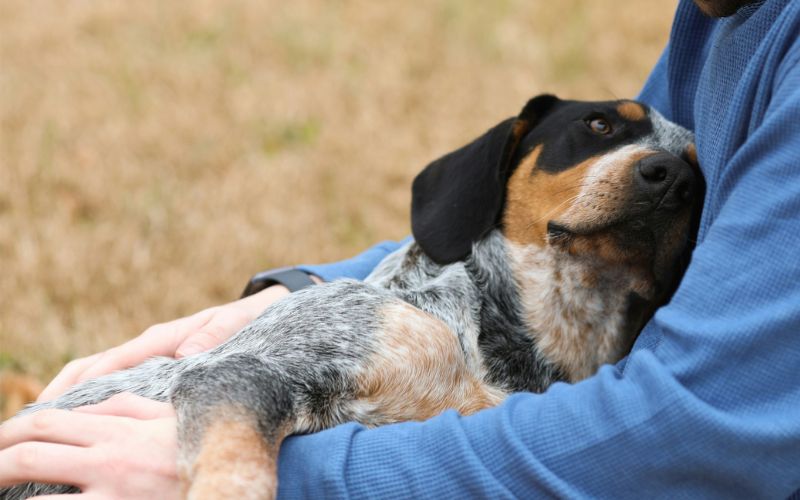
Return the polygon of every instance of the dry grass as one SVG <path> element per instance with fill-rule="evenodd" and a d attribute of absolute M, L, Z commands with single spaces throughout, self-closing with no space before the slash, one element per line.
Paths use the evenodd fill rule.
<path fill-rule="evenodd" d="M 408 231 L 409 182 L 422 166 L 517 111 L 528 97 L 544 90 L 575 98 L 606 98 L 634 96 L 665 42 L 676 1 L 635 0 L 483 1 L 435 0 L 400 2 L 297 0 L 291 2 L 255 0 L 177 2 L 110 0 L 0 0 L 0 277 L 0 365 L 12 365 L 41 377 L 52 376 L 65 360 L 117 344 L 155 322 L 171 319 L 235 297 L 253 271 L 291 263 L 327 261 L 348 256 L 377 240 L 403 237 Z"/>

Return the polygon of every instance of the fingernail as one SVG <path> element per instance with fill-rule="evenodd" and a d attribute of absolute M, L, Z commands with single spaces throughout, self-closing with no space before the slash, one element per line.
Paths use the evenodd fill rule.
<path fill-rule="evenodd" d="M 185 346 L 181 346 L 176 352 L 176 358 L 184 357 L 196 354 L 201 352 L 205 349 L 203 347 L 197 344 L 189 344 Z"/>

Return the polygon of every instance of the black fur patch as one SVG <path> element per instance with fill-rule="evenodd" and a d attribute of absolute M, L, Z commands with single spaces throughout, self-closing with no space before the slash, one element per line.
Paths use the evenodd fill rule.
<path fill-rule="evenodd" d="M 513 171 L 511 160 L 524 135 L 560 100 L 554 96 L 544 94 L 531 99 L 517 117 L 506 119 L 469 144 L 438 159 L 427 166 L 414 180 L 412 188 L 412 231 L 416 240 L 425 252 L 437 263 L 445 264 L 461 260 L 469 254 L 473 243 L 480 239 L 497 224 L 504 202 L 506 182 Z"/>
<path fill-rule="evenodd" d="M 623 145 L 636 142 L 637 138 L 644 137 L 653 132 L 653 125 L 649 119 L 639 120 L 630 120 L 621 116 L 617 110 L 618 101 L 590 103 L 573 101 L 560 101 L 523 140 L 512 163 L 516 164 L 537 146 L 542 144 L 542 149 L 537 162 L 538 169 L 554 173 L 569 169 L 591 158 L 605 154 Z M 611 127 L 611 132 L 605 136 L 593 132 L 589 125 L 590 121 L 599 118 L 606 120 Z"/>

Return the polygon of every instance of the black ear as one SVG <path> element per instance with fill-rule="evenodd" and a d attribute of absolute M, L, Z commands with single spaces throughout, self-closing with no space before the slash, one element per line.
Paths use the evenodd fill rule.
<path fill-rule="evenodd" d="M 510 161 L 523 137 L 559 99 L 551 95 L 542 95 L 529 100 L 518 117 L 506 119 L 472 142 L 432 162 L 415 178 L 412 188 L 412 231 L 415 239 L 425 253 L 437 263 L 445 264 L 461 260 L 470 254 L 473 243 L 477 241 L 496 225 L 503 207 L 506 183 L 513 170 Z"/>

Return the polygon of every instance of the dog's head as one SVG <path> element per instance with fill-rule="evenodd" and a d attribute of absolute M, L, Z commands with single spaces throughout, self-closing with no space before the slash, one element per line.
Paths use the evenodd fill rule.
<path fill-rule="evenodd" d="M 659 289 L 670 286 L 677 260 L 686 243 L 703 180 L 698 176 L 692 133 L 666 120 L 650 107 L 634 101 L 584 102 L 561 100 L 551 94 L 532 98 L 518 116 L 501 122 L 473 142 L 429 164 L 413 183 L 412 226 L 416 241 L 433 260 L 443 265 L 468 257 L 474 244 L 494 228 L 500 228 L 507 240 L 522 245 L 548 248 L 579 258 L 583 256 L 607 264 L 646 269 Z"/>

